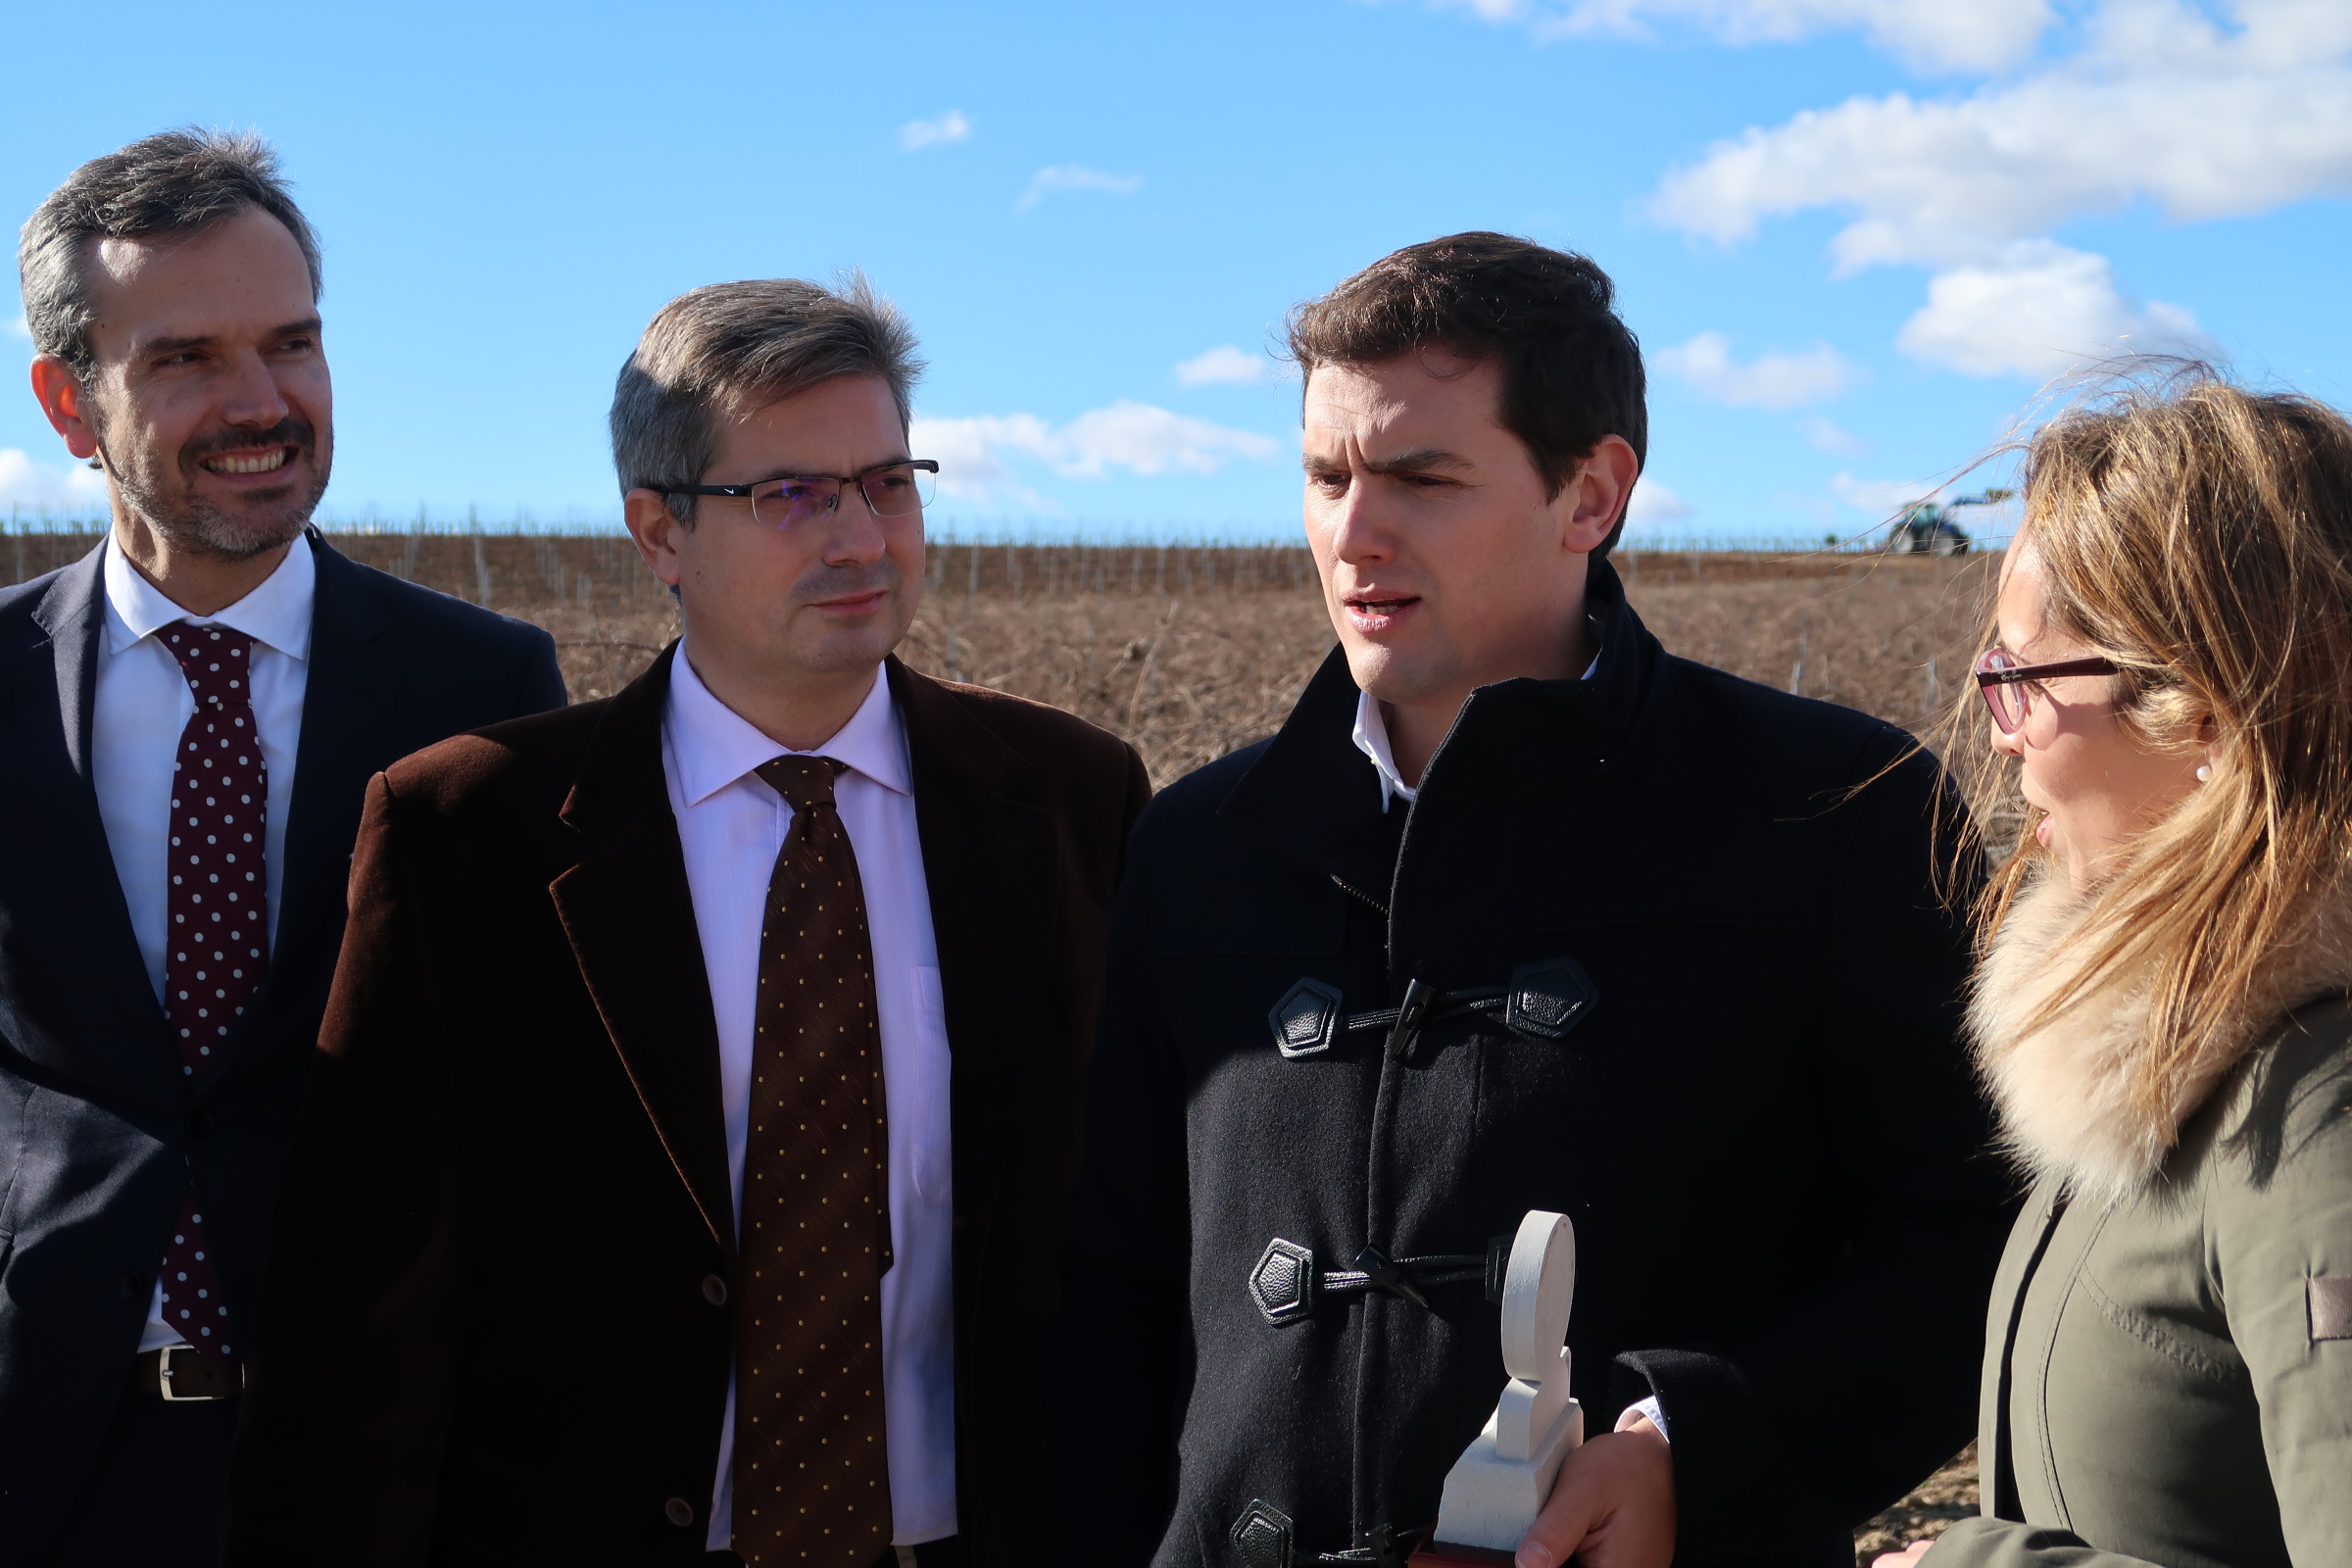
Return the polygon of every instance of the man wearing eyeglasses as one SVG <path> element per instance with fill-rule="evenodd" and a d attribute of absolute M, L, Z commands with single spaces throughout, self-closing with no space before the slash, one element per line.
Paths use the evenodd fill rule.
<path fill-rule="evenodd" d="M 611 422 L 628 527 L 655 574 L 679 595 L 685 635 L 617 697 L 429 749 L 375 780 L 354 870 L 352 926 L 259 1320 L 226 1557 L 231 1564 L 448 1561 L 954 1568 L 1029 1560 L 1045 1503 L 1041 1347 L 1111 894 L 1149 784 L 1131 748 L 1057 710 L 915 674 L 893 657 L 922 591 L 923 504 L 934 466 L 906 449 L 913 335 L 860 281 L 838 291 L 787 279 L 699 288 L 657 315 L 619 377 Z"/>

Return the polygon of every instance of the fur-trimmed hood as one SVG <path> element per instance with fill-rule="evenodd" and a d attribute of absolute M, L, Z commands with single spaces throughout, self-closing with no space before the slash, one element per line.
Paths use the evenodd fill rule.
<path fill-rule="evenodd" d="M 2047 1001 L 2071 981 L 2086 958 L 2082 948 L 2061 952 L 2091 906 L 2054 871 L 2045 870 L 2014 901 L 1973 981 L 1969 1019 L 1978 1063 L 2001 1114 L 2004 1144 L 2038 1178 L 2061 1176 L 2086 1196 L 2120 1199 L 2136 1192 L 2159 1172 L 2185 1123 L 2231 1070 L 2293 1010 L 2326 994 L 2352 989 L 2352 898 L 2334 898 L 2313 922 L 2311 938 L 2280 954 L 2231 1024 L 2160 1086 L 2155 1109 L 2135 1102 L 2133 1090 L 2150 1029 L 2151 999 L 2145 972 L 2126 971 L 2091 991 L 2040 1028 L 2028 1028 Z"/>

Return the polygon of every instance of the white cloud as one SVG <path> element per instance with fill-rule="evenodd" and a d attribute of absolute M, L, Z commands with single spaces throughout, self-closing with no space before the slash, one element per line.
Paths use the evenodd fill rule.
<path fill-rule="evenodd" d="M 104 474 L 81 464 L 62 466 L 36 461 L 21 448 L 0 448 L 0 506 L 44 506 L 81 508 L 105 503 L 108 495 Z"/>
<path fill-rule="evenodd" d="M 1731 356 L 1729 337 L 1718 331 L 1703 331 L 1684 344 L 1659 350 L 1653 359 L 1662 368 L 1691 383 L 1706 396 L 1733 406 L 1784 410 L 1839 397 L 1863 379 L 1863 368 L 1844 360 L 1826 342 L 1798 354 L 1767 353 L 1742 366 Z"/>
<path fill-rule="evenodd" d="M 2013 373 L 2035 381 L 2049 378 L 2085 360 L 2138 351 L 2202 352 L 2210 350 L 2189 311 L 2162 302 L 2136 303 L 2119 292 L 2106 259 L 2045 241 L 2022 241 L 1991 266 L 1953 268 L 1931 280 L 1928 302 L 1906 321 L 1897 338 L 1898 347 L 1918 359 L 1979 376 Z"/>
<path fill-rule="evenodd" d="M 959 143 L 969 139 L 971 132 L 969 121 L 960 110 L 952 109 L 934 119 L 912 121 L 901 127 L 898 138 L 902 151 L 912 152 L 938 145 Z"/>
<path fill-rule="evenodd" d="M 26 341 L 30 340 L 30 332 L 24 313 L 20 311 L 4 321 L 0 321 L 0 335 Z"/>
<path fill-rule="evenodd" d="M 1638 480 L 1626 510 L 1626 522 L 1631 525 L 1678 521 L 1692 515 L 1693 508 L 1672 490 L 1644 475 Z"/>
<path fill-rule="evenodd" d="M 1791 41 L 1830 30 L 1859 30 L 1876 46 L 1919 69 L 1991 71 L 2011 66 L 2027 56 L 2054 19 L 2046 0 L 1435 0 L 1442 8 L 1467 10 L 1489 22 L 1525 24 L 1540 41 L 1603 34 L 1646 38 L 1661 24 L 1682 24 L 1731 45 Z"/>
<path fill-rule="evenodd" d="M 1914 357 L 1971 374 L 2049 375 L 2088 353 L 2203 343 L 2189 311 L 2127 297 L 2104 258 L 2058 245 L 2046 236 L 2068 221 L 2146 201 L 2180 221 L 2255 214 L 2313 197 L 2352 192 L 2352 8 L 2338 0 L 2236 0 L 2231 31 L 2180 0 L 2101 0 L 2079 53 L 1959 99 L 1920 100 L 1901 92 L 1801 113 L 1773 128 L 1752 127 L 1665 177 L 1649 203 L 1653 216 L 1687 232 L 1730 243 L 1753 236 L 1766 219 L 1823 208 L 1847 217 L 1830 247 L 1840 276 L 1877 265 L 1916 265 L 1938 273 L 1897 341 Z"/>
<path fill-rule="evenodd" d="M 1845 211 L 1852 219 L 1832 244 L 1841 272 L 1886 262 L 1947 267 L 1987 262 L 2009 241 L 2040 235 L 2073 218 L 2150 199 L 2180 220 L 2258 213 L 2311 196 L 2352 190 L 2352 9 L 2335 0 L 2239 0 L 2243 29 L 2228 35 L 2176 0 L 2107 0 L 2084 52 L 2021 80 L 1951 101 L 1919 101 L 1904 93 L 1852 100 L 1717 144 L 1696 165 L 1669 173 L 1651 202 L 1652 213 L 1677 228 L 1728 242 L 1751 236 L 1764 219 L 1821 207 Z"/>
<path fill-rule="evenodd" d="M 1812 447 L 1825 453 L 1852 458 L 1867 458 L 1873 450 L 1869 442 L 1823 416 L 1811 416 L 1798 420 L 1798 427 Z"/>
<path fill-rule="evenodd" d="M 1861 479 L 1842 471 L 1833 477 L 1828 488 L 1847 505 L 1878 518 L 1890 517 L 1903 505 L 1939 496 L 1942 487 L 1933 482 L 1902 480 Z"/>
<path fill-rule="evenodd" d="M 1261 434 L 1227 427 L 1130 400 L 1120 400 L 1056 426 L 1029 414 L 944 418 L 918 417 L 913 421 L 912 443 L 941 462 L 940 488 L 950 495 L 968 499 L 1012 498 L 1035 502 L 1035 493 L 1019 488 L 1009 458 L 1022 457 L 1044 464 L 1065 477 L 1101 478 L 1115 466 L 1149 477 L 1172 472 L 1214 473 L 1235 458 L 1261 462 L 1278 454 L 1280 443 Z"/>
<path fill-rule="evenodd" d="M 1077 166 L 1054 166 L 1041 169 L 1034 173 L 1014 209 L 1016 213 L 1026 212 L 1050 195 L 1061 192 L 1092 191 L 1115 195 L 1131 195 L 1143 188 L 1145 181 L 1141 174 L 1116 175 Z"/>
<path fill-rule="evenodd" d="M 1187 386 L 1213 384 L 1253 385 L 1275 380 L 1282 374 L 1284 368 L 1264 354 L 1252 354 L 1227 343 L 1175 366 L 1175 374 L 1180 383 Z"/>

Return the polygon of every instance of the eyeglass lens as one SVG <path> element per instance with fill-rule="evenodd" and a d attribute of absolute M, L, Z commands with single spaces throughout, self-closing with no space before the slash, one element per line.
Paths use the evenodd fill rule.
<path fill-rule="evenodd" d="M 2014 733 L 2025 719 L 2026 691 L 2024 682 L 1982 685 L 1981 691 L 1995 723 L 2004 734 Z M 2018 667 L 2018 662 L 2005 650 L 1996 647 L 1985 652 L 1976 663 L 1979 673 L 1991 673 Z"/>
<path fill-rule="evenodd" d="M 843 480 L 818 476 L 790 476 L 766 482 L 754 490 L 752 497 L 755 515 L 762 524 L 781 529 L 799 525 L 835 511 L 842 498 Z M 894 466 L 862 473 L 857 481 L 872 514 L 878 517 L 904 516 L 919 511 L 932 499 L 931 473 L 908 466 Z"/>

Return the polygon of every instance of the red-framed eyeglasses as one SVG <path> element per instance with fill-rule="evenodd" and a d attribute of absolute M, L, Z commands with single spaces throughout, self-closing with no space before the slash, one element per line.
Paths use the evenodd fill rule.
<path fill-rule="evenodd" d="M 2021 664 L 2010 652 L 1995 645 L 1979 657 L 1974 667 L 1975 678 L 1995 724 L 2003 734 L 2015 734 L 2031 710 L 2031 689 L 2041 680 L 2074 675 L 2115 675 L 2120 666 L 2103 656 L 2036 664 Z"/>

